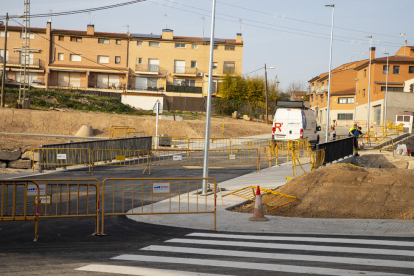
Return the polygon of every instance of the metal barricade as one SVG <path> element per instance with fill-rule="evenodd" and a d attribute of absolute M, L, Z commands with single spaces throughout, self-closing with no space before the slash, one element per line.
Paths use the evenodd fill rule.
<path fill-rule="evenodd" d="M 232 145 L 231 140 L 230 138 L 210 138 L 209 143 L 209 149 L 230 149 Z M 190 138 L 189 141 L 189 148 L 187 149 L 196 150 L 204 150 L 205 144 L 205 138 Z"/>
<path fill-rule="evenodd" d="M 149 174 L 151 174 L 151 164 L 150 159 L 151 155 L 148 150 L 129 150 L 107 149 L 96 149 L 92 151 L 92 173 L 93 171 L 93 167 L 100 166 L 145 166 L 143 173 L 149 168 Z"/>
<path fill-rule="evenodd" d="M 39 203 L 40 190 L 39 185 L 31 180 L 0 180 L 1 194 L 0 201 L 1 205 L 0 210 L 0 221 L 28 221 L 32 220 L 35 221 L 35 230 L 34 241 L 36 241 L 38 237 L 38 225 Z M 32 205 L 35 212 L 30 213 Z"/>
<path fill-rule="evenodd" d="M 90 149 L 84 148 L 34 148 L 29 154 L 33 154 L 32 163 L 32 169 L 34 169 L 34 163 L 38 158 L 38 165 L 45 169 L 49 169 L 58 167 L 77 166 L 89 166 L 89 170 L 92 162 Z"/>
<path fill-rule="evenodd" d="M 131 128 L 128 126 L 110 126 L 109 131 L 109 139 L 125 138 L 126 133 L 131 132 L 136 132 L 135 128 Z"/>
<path fill-rule="evenodd" d="M 189 139 L 185 136 L 156 136 L 152 137 L 153 141 L 152 142 L 152 149 L 165 148 L 172 148 L 189 149 Z"/>
<path fill-rule="evenodd" d="M 109 216 L 132 215 L 182 214 L 193 214 L 210 213 L 214 215 L 214 231 L 216 228 L 216 197 L 217 185 L 214 178 L 108 178 L 103 181 L 102 186 L 102 219 L 101 234 L 104 234 L 104 227 L 105 217 Z M 205 195 L 201 195 L 202 185 L 203 181 L 208 181 L 212 187 L 209 194 Z"/>
<path fill-rule="evenodd" d="M 316 169 L 324 164 L 325 156 L 325 150 L 323 149 L 319 150 L 312 151 L 311 156 L 311 161 L 310 159 L 311 165 L 311 170 L 316 170 Z"/>
<path fill-rule="evenodd" d="M 263 139 L 245 138 L 231 138 L 231 147 L 232 149 L 245 148 L 257 148 L 266 147 L 272 144 L 272 140 L 270 139 Z"/>
<path fill-rule="evenodd" d="M 157 150 L 152 150 L 151 162 L 151 166 L 191 166 L 202 167 L 204 163 L 204 150 L 177 150 L 159 149 Z M 209 166 L 217 166 L 256 165 L 259 172 L 260 170 L 260 158 L 258 149 L 238 149 L 236 153 L 230 149 L 213 149 L 209 151 Z"/>

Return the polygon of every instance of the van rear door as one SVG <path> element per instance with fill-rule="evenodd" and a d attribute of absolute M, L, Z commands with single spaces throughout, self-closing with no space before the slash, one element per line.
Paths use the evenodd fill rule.
<path fill-rule="evenodd" d="M 275 116 L 274 123 L 274 138 L 277 139 L 283 139 L 287 138 L 287 129 L 288 131 L 287 125 L 288 113 L 286 109 L 277 109 Z"/>
<path fill-rule="evenodd" d="M 288 108 L 288 131 L 287 129 L 288 134 L 287 138 L 292 140 L 301 138 L 300 137 L 300 131 L 302 128 L 302 115 L 301 110 L 289 110 Z"/>

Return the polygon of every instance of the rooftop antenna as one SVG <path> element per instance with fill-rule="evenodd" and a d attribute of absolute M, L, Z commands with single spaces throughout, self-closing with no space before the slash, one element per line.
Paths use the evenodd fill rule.
<path fill-rule="evenodd" d="M 204 36 L 205 22 L 205 17 L 204 16 L 199 18 L 203 20 L 203 38 L 206 36 Z"/>
<path fill-rule="evenodd" d="M 52 14 L 53 10 L 49 10 L 50 12 L 50 18 L 49 22 L 52 22 Z"/>
<path fill-rule="evenodd" d="M 126 27 L 127 29 L 127 34 L 130 34 L 131 29 L 130 31 L 130 25 L 126 25 L 122 27 Z"/>
<path fill-rule="evenodd" d="M 92 16 L 91 12 L 87 12 L 89 13 L 89 17 L 85 17 L 84 19 L 89 19 L 90 21 L 89 25 L 93 25 L 92 24 L 91 21 L 92 23 L 92 18 L 94 18 L 96 17 L 92 17 Z"/>
<path fill-rule="evenodd" d="M 406 54 L 406 50 L 408 42 L 407 39 L 406 33 L 400 33 L 400 36 L 404 36 L 405 38 L 405 44 L 404 53 L 404 57 Z"/>
<path fill-rule="evenodd" d="M 238 28 L 240 29 L 240 33 L 242 33 L 242 28 L 245 28 L 243 27 L 242 26 L 242 19 L 237 20 L 239 21 L 240 25 Z"/>
<path fill-rule="evenodd" d="M 168 14 L 164 14 L 166 22 L 166 29 L 168 29 L 167 24 L 168 26 Z"/>

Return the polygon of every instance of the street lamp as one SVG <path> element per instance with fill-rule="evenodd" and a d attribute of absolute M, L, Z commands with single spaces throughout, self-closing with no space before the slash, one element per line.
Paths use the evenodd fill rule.
<path fill-rule="evenodd" d="M 331 32 L 330 51 L 329 71 L 329 76 L 328 93 L 327 98 L 328 96 L 327 105 L 327 111 L 326 130 L 326 142 L 330 141 L 329 140 L 329 123 L 330 105 L 330 101 L 331 81 L 331 74 L 332 56 L 332 52 L 333 36 L 334 16 L 334 9 L 335 5 L 333 4 L 329 4 L 331 5 L 325 5 L 325 7 L 332 7 L 332 21 Z"/>
<path fill-rule="evenodd" d="M 370 112 L 370 94 L 371 76 L 371 69 L 372 51 L 372 36 L 367 36 L 365 37 L 370 39 L 369 57 L 369 72 L 368 89 L 368 97 L 367 114 L 367 134 L 369 134 L 369 130 Z"/>
<path fill-rule="evenodd" d="M 356 83 L 355 95 L 354 104 L 354 123 L 356 120 L 356 106 L 357 100 L 356 102 L 357 98 L 357 88 L 359 79 L 357 78 L 355 79 Z"/>
<path fill-rule="evenodd" d="M 384 119 L 385 123 L 384 127 L 386 128 L 387 116 L 387 100 L 388 84 L 389 67 L 389 53 L 383 53 L 387 55 L 387 59 L 386 74 L 386 88 L 385 95 L 384 112 Z"/>
<path fill-rule="evenodd" d="M 266 110 L 265 117 L 266 115 L 266 119 L 265 121 L 267 125 L 268 123 L 268 88 L 267 79 L 267 75 L 266 62 L 264 67 L 265 71 L 265 100 Z M 269 67 L 269 69 L 274 69 L 274 67 Z"/>

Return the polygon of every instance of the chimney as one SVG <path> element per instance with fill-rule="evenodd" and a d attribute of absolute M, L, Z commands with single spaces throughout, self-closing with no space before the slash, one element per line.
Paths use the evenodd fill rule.
<path fill-rule="evenodd" d="M 162 39 L 165 40 L 173 40 L 173 30 L 169 29 L 163 29 L 162 32 Z"/>
<path fill-rule="evenodd" d="M 242 33 L 237 33 L 236 42 L 237 43 L 242 43 L 243 42 L 242 39 Z"/>
<path fill-rule="evenodd" d="M 94 25 L 92 25 L 88 24 L 87 27 L 87 35 L 94 35 Z"/>
<path fill-rule="evenodd" d="M 371 47 L 370 49 L 370 53 L 371 59 L 375 59 L 375 50 L 376 48 L 375 47 Z"/>

